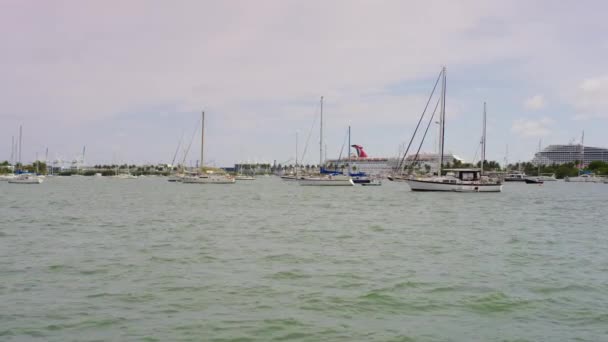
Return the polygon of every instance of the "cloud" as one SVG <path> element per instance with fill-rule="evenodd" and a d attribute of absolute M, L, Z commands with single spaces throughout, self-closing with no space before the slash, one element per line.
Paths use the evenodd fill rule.
<path fill-rule="evenodd" d="M 479 104 L 479 94 L 456 93 L 471 86 L 455 84 L 469 76 L 481 90 L 498 92 L 495 98 L 514 100 L 503 107 L 520 106 L 521 95 L 516 90 L 540 89 L 549 98 L 554 98 L 538 82 L 555 84 L 564 79 L 580 79 L 581 72 L 604 66 L 602 44 L 592 44 L 595 32 L 605 32 L 602 6 L 557 5 L 552 2 L 530 4 L 526 1 L 496 2 L 468 0 L 445 2 L 420 2 L 382 1 L 380 5 L 361 1 L 235 1 L 223 2 L 182 0 L 179 4 L 133 0 L 124 3 L 60 1 L 47 2 L 0 2 L 0 39 L 4 47 L 0 59 L 0 101 L 3 105 L 0 115 L 0 136 L 10 136 L 19 124 L 25 122 L 29 136 L 25 150 L 58 141 L 57 150 L 87 143 L 96 156 L 112 154 L 105 142 L 117 126 L 130 134 L 117 144 L 129 147 L 124 158 L 158 160 L 173 155 L 175 143 L 188 120 L 196 122 L 198 112 L 204 108 L 209 114 L 209 150 L 209 156 L 228 163 L 264 150 L 264 156 L 290 155 L 292 147 L 276 142 L 289 139 L 295 130 L 307 131 L 319 96 L 327 96 L 328 140 L 332 139 L 331 127 L 343 127 L 350 120 L 378 142 L 378 154 L 393 152 L 422 109 L 425 97 L 441 65 L 448 65 L 448 118 L 471 111 L 472 96 Z M 590 81 L 579 91 L 587 95 L 599 86 Z M 405 83 L 409 86 L 397 92 L 387 91 L 388 86 Z M 580 63 L 580 51 L 585 51 L 586 63 Z M 572 48 L 584 43 L 587 37 L 586 49 Z M 581 105 L 581 113 L 590 111 L 587 106 Z M 139 114 L 137 121 L 127 119 Z"/>
<path fill-rule="evenodd" d="M 536 120 L 530 119 L 519 119 L 514 121 L 512 125 L 511 131 L 523 137 L 540 137 L 549 135 L 552 131 L 551 127 L 554 123 L 554 121 L 547 117 Z"/>
<path fill-rule="evenodd" d="M 585 79 L 579 83 L 578 87 L 571 92 L 570 99 L 576 111 L 575 120 L 583 120 L 597 118 L 608 118 L 608 75 Z"/>
<path fill-rule="evenodd" d="M 526 100 L 524 104 L 524 107 L 529 110 L 537 110 L 541 109 L 545 107 L 545 101 L 543 96 L 541 95 L 536 95 Z"/>

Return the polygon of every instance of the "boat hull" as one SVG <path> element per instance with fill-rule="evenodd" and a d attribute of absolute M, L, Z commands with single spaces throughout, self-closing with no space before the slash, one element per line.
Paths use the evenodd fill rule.
<path fill-rule="evenodd" d="M 30 177 L 24 178 L 16 177 L 16 178 L 8 180 L 8 183 L 15 184 L 40 184 L 44 181 L 40 178 L 36 177 Z"/>
<path fill-rule="evenodd" d="M 297 182 L 302 186 L 353 186 L 354 184 L 352 179 L 350 178 L 303 178 Z"/>
<path fill-rule="evenodd" d="M 233 184 L 235 183 L 235 179 L 230 177 L 187 177 L 183 178 L 182 183 L 187 184 Z"/>
<path fill-rule="evenodd" d="M 446 183 L 434 181 L 419 180 L 415 180 L 411 179 L 412 180 L 404 180 L 410 187 L 412 191 L 433 191 L 440 192 L 438 191 L 449 192 L 502 192 L 502 184 L 473 184 L 451 183 Z"/>

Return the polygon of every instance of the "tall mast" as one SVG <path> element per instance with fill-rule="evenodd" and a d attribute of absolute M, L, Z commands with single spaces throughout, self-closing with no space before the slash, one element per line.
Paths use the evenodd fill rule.
<path fill-rule="evenodd" d="M 351 169 L 351 152 L 350 154 L 351 148 L 351 128 L 349 124 L 348 131 L 348 169 L 349 175 L 350 177 Z"/>
<path fill-rule="evenodd" d="M 11 139 L 11 165 L 14 166 L 14 157 L 15 147 L 14 136 L 12 136 Z"/>
<path fill-rule="evenodd" d="M 20 126 L 19 131 L 19 135 L 18 152 L 18 161 L 21 168 L 21 164 L 22 160 L 21 158 L 22 152 L 22 126 Z"/>
<path fill-rule="evenodd" d="M 483 175 L 485 159 L 486 157 L 486 102 L 484 102 L 483 120 L 482 137 L 481 144 L 482 142 L 481 157 L 481 175 Z"/>
<path fill-rule="evenodd" d="M 539 139 L 539 147 L 538 145 L 539 158 L 537 159 L 538 167 L 538 176 L 540 176 L 541 166 L 540 155 L 541 149 L 542 139 L 543 138 Z"/>
<path fill-rule="evenodd" d="M 581 142 L 581 170 L 584 166 L 584 130 L 582 131 Z"/>
<path fill-rule="evenodd" d="M 298 174 L 299 169 L 298 164 L 298 133 L 296 130 L 296 153 L 295 157 L 296 175 L 296 179 Z"/>
<path fill-rule="evenodd" d="M 321 96 L 320 101 L 320 149 L 320 156 L 319 154 L 320 159 L 319 163 L 319 167 L 320 169 L 323 164 L 323 96 Z"/>
<path fill-rule="evenodd" d="M 443 164 L 444 154 L 444 146 L 445 124 L 445 112 L 446 80 L 446 67 L 444 66 L 442 70 L 442 86 L 441 99 L 440 97 L 441 102 L 440 123 L 440 156 L 439 171 L 438 176 L 442 175 Z"/>
<path fill-rule="evenodd" d="M 202 120 L 201 133 L 201 142 L 200 161 L 200 170 L 202 174 L 203 172 L 203 168 L 204 162 L 203 164 L 204 152 L 204 127 L 205 115 L 204 111 L 202 111 L 202 115 L 201 122 Z"/>

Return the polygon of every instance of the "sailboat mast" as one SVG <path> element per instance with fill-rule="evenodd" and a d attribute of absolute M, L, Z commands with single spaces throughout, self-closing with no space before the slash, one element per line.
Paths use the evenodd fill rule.
<path fill-rule="evenodd" d="M 11 165 L 14 166 L 14 157 L 15 147 L 14 136 L 12 136 L 11 139 Z"/>
<path fill-rule="evenodd" d="M 299 169 L 298 164 L 298 133 L 296 130 L 296 153 L 295 157 L 296 175 L 296 179 L 298 174 Z"/>
<path fill-rule="evenodd" d="M 18 162 L 20 165 L 21 168 L 22 158 L 21 160 L 22 152 L 22 126 L 20 126 L 19 131 L 19 135 L 18 152 Z"/>
<path fill-rule="evenodd" d="M 320 103 L 320 146 L 319 144 L 320 149 L 320 153 L 319 158 L 320 156 L 319 163 L 319 168 L 321 168 L 323 164 L 323 96 L 321 96 Z"/>
<path fill-rule="evenodd" d="M 581 170 L 584 166 L 584 130 L 582 131 L 581 142 Z"/>
<path fill-rule="evenodd" d="M 440 156 L 439 171 L 438 176 L 442 175 L 444 155 L 444 147 L 445 125 L 445 107 L 446 85 L 446 67 L 444 66 L 442 71 L 442 86 L 441 99 L 440 97 L 441 102 L 440 125 Z"/>
<path fill-rule="evenodd" d="M 481 144 L 482 142 L 481 157 L 481 175 L 483 175 L 484 169 L 484 165 L 486 157 L 486 102 L 484 102 L 483 120 L 482 137 Z"/>
<path fill-rule="evenodd" d="M 201 120 L 202 124 L 201 125 L 201 142 L 200 161 L 200 170 L 202 174 L 203 172 L 203 168 L 204 162 L 203 164 L 204 156 L 204 129 L 205 113 L 206 112 L 202 111 L 202 115 Z"/>
<path fill-rule="evenodd" d="M 351 128 L 349 124 L 348 131 L 348 169 L 349 175 L 350 177 L 351 169 L 351 132 Z"/>

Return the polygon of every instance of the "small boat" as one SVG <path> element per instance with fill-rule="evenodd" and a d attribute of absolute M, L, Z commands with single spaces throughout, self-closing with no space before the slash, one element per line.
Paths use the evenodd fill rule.
<path fill-rule="evenodd" d="M 541 174 L 538 178 L 545 182 L 550 181 L 557 181 L 556 175 L 552 173 L 548 174 L 544 173 L 546 174 Z"/>
<path fill-rule="evenodd" d="M 524 182 L 526 178 L 526 174 L 522 172 L 514 172 L 506 175 L 504 179 L 505 182 Z"/>
<path fill-rule="evenodd" d="M 43 179 L 35 175 L 29 174 L 20 174 L 12 179 L 8 180 L 8 183 L 15 184 L 39 184 L 43 182 Z"/>
<path fill-rule="evenodd" d="M 95 173 L 94 176 L 97 177 L 102 177 L 103 176 L 102 173 Z"/>
<path fill-rule="evenodd" d="M 13 179 L 18 176 L 14 175 L 16 174 L 2 174 L 4 175 L 0 175 L 0 181 L 8 181 Z"/>
<path fill-rule="evenodd" d="M 574 182 L 593 183 L 602 183 L 605 181 L 604 177 L 599 177 L 594 174 L 590 173 L 585 173 L 575 177 L 565 177 L 564 180 L 566 182 Z"/>
<path fill-rule="evenodd" d="M 244 175 L 240 174 L 242 175 L 236 175 L 234 178 L 239 181 L 252 181 L 256 179 L 255 177 L 251 176 Z"/>
<path fill-rule="evenodd" d="M 371 179 L 370 182 L 366 183 L 361 183 L 362 186 L 381 186 L 382 184 L 381 180 L 377 179 Z"/>
<path fill-rule="evenodd" d="M 200 174 L 202 175 L 188 176 L 183 178 L 182 183 L 187 184 L 235 184 L 235 178 L 228 175 L 218 174 Z"/>
<path fill-rule="evenodd" d="M 168 180 L 170 182 L 182 182 L 184 175 L 180 174 L 169 175 Z"/>
<path fill-rule="evenodd" d="M 545 182 L 539 177 L 528 177 L 524 180 L 526 184 L 542 184 Z"/>
<path fill-rule="evenodd" d="M 119 179 L 136 179 L 139 177 L 134 175 L 133 175 L 129 173 L 127 174 L 119 174 L 112 176 L 112 178 Z"/>
<path fill-rule="evenodd" d="M 342 175 L 329 175 L 327 176 L 303 177 L 298 180 L 299 185 L 304 186 L 353 186 L 354 184 L 352 178 Z"/>

